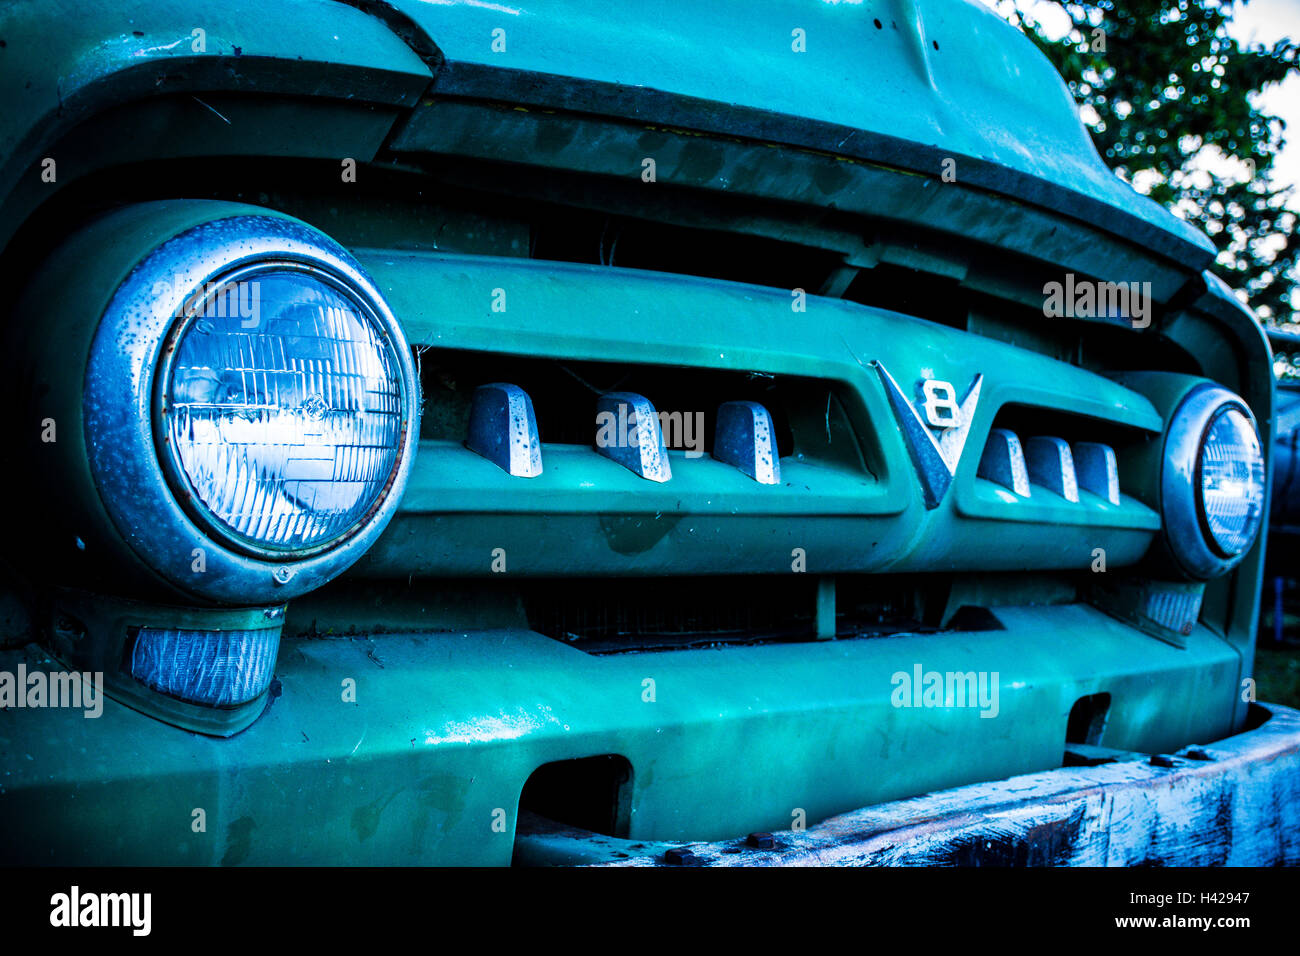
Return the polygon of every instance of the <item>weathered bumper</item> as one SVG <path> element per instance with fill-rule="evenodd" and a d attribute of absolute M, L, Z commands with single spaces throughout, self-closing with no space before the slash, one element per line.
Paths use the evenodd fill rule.
<path fill-rule="evenodd" d="M 518 861 L 538 864 L 807 866 L 812 865 L 1026 865 L 1118 866 L 1294 865 L 1300 863 L 1300 711 L 1272 704 L 1252 708 L 1252 729 L 1206 746 L 1186 748 L 1176 754 L 1015 776 L 1001 781 L 960 787 L 841 814 L 800 832 L 757 834 L 730 841 L 677 844 L 615 840 L 537 821 L 531 833 L 519 839 Z"/>
<path fill-rule="evenodd" d="M 629 837 L 636 841 L 722 840 L 752 830 L 782 830 L 800 817 L 815 826 L 797 837 L 781 835 L 781 853 L 755 859 L 943 859 L 942 851 L 885 852 L 901 822 L 954 813 L 938 830 L 969 814 L 997 815 L 1010 798 L 997 788 L 1058 780 L 1065 819 L 1081 807 L 1078 825 L 1130 833 L 1137 811 L 1123 811 L 1100 787 L 1116 773 L 1145 781 L 1167 844 L 1219 844 L 1217 813 L 1250 835 L 1241 852 L 1280 831 L 1294 842 L 1298 717 L 1280 709 L 1260 729 L 1233 738 L 1230 717 L 1242 666 L 1236 649 L 1199 626 L 1178 649 L 1085 606 L 999 608 L 1004 630 L 597 657 L 529 631 L 511 630 L 333 639 L 285 639 L 276 668 L 281 693 L 253 727 L 226 740 L 187 733 L 108 700 L 95 720 L 69 708 L 0 710 L 0 861 L 51 864 L 159 864 L 504 865 L 516 859 L 516 813 L 526 781 L 544 764 L 601 754 L 620 754 L 632 767 Z M 1176 770 L 1124 766 L 1030 774 L 1060 765 L 1070 708 L 1082 695 L 1111 694 L 1104 740 L 1112 747 L 1148 753 L 1221 738 L 1204 767 L 1179 760 Z M 980 709 L 895 707 L 891 676 L 919 665 L 942 672 L 991 671 L 1000 693 L 996 718 Z M 1154 798 L 1205 773 L 1223 777 L 1188 804 L 1201 810 L 1165 809 Z M 31 646 L 0 653 L 0 671 L 51 669 L 53 664 Z M 907 815 L 835 814 L 860 806 L 911 808 Z M 938 804 L 897 798 L 942 791 L 963 796 Z M 1004 778 L 1013 784 L 951 790 L 977 781 Z M 744 860 L 723 841 L 716 858 Z M 1004 826 L 1037 817 L 1006 811 Z"/>

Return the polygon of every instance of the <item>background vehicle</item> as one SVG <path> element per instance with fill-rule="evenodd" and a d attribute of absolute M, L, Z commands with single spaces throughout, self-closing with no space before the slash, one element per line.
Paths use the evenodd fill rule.
<path fill-rule="evenodd" d="M 1274 490 L 1271 500 L 1269 535 L 1269 578 L 1292 576 L 1296 567 L 1300 565 L 1300 554 L 1297 550 L 1297 536 L 1300 532 L 1300 475 L 1297 471 L 1297 442 L 1300 438 L 1300 381 L 1290 377 L 1280 377 L 1277 383 L 1277 404 L 1274 445 Z M 1300 350 L 1300 336 L 1271 330 L 1268 338 L 1276 354 L 1290 356 Z"/>
<path fill-rule="evenodd" d="M 1273 405 L 1269 347 L 1250 313 L 1209 273 L 1209 241 L 1117 180 L 1097 158 L 1058 77 L 1025 38 L 976 4 L 921 2 L 907 21 L 889 4 L 728 7 L 648 27 L 639 4 L 481 6 L 293 0 L 275 5 L 8 5 L 0 16 L 1 143 L 7 431 L 21 466 L 7 470 L 10 613 L 0 671 L 103 673 L 109 700 L 93 720 L 72 707 L 11 710 L 0 725 L 6 858 L 51 863 L 487 863 L 580 860 L 607 837 L 643 847 L 798 827 L 853 809 L 982 781 L 1225 740 L 1268 717 L 1249 700 Z M 540 819 L 579 829 L 582 851 L 535 839 Z M 640 439 L 601 443 L 597 412 L 629 423 Z M 956 675 L 963 696 L 931 698 L 929 674 Z M 1298 852 L 1284 829 L 1254 859 Z"/>

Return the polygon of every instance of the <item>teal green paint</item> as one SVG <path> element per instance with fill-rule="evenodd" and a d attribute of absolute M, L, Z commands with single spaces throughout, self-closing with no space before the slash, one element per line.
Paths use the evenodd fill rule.
<path fill-rule="evenodd" d="M 624 269 L 512 259 L 358 250 L 413 344 L 515 355 L 711 368 L 819 378 L 844 399 L 857 435 L 868 450 L 868 469 L 789 456 L 782 460 L 782 485 L 760 486 L 729 465 L 672 453 L 674 479 L 661 485 L 643 480 L 584 446 L 547 445 L 543 475 L 521 482 L 455 443 L 425 441 L 398 517 L 353 573 L 367 576 L 489 573 L 482 556 L 501 546 L 512 556 L 511 573 L 648 573 L 787 572 L 792 547 L 805 547 L 811 571 L 1086 569 L 1096 547 L 1105 547 L 1112 568 L 1140 559 L 1160 525 L 1157 514 L 1135 496 L 1147 473 L 1121 475 L 1126 497 L 1118 508 L 1088 496 L 1076 506 L 1043 494 L 1022 502 L 974 476 L 982 448 L 997 411 L 1006 403 L 1034 405 L 1128 425 L 1136 439 L 1161 430 L 1163 420 L 1147 398 L 1098 375 L 1011 345 L 855 303 L 808 296 L 806 312 L 793 312 L 789 294 L 780 290 Z M 964 384 L 983 372 L 985 385 L 953 488 L 940 508 L 927 512 L 921 504 L 912 463 L 876 375 L 867 364 L 880 359 L 908 389 L 925 375 Z M 609 538 L 610 515 L 676 523 L 645 539 L 646 548 L 623 548 Z M 494 289 L 507 289 L 507 311 L 493 311 Z"/>
<path fill-rule="evenodd" d="M 710 103 L 731 104 L 840 125 L 857 136 L 880 134 L 934 149 L 936 156 L 955 157 L 958 182 L 964 160 L 991 162 L 1056 184 L 1129 213 L 1186 242 L 1207 258 L 1213 251 L 1205 237 L 1115 177 L 1096 154 L 1065 85 L 1044 56 L 1014 28 L 975 0 L 868 0 L 862 3 L 810 3 L 793 8 L 779 0 L 701 5 L 651 23 L 642 4 L 628 0 L 592 5 L 575 0 L 538 0 L 524 4 L 446 6 L 415 0 L 393 0 L 393 5 L 413 18 L 439 47 L 454 71 L 458 64 L 553 75 L 657 90 Z M 684 172 L 705 173 L 718 161 L 715 145 L 700 141 L 680 157 Z M 505 50 L 493 49 L 493 30 L 504 30 Z M 895 149 L 897 164 L 908 165 L 905 149 Z M 804 52 L 797 52 L 795 30 L 803 31 Z M 942 173 L 937 163 L 924 172 L 937 178 Z"/>
<path fill-rule="evenodd" d="M 10 3 L 0 9 L 0 37 L 4 38 L 3 96 L 9 107 L 0 118 L 0 156 L 6 164 L 51 115 L 58 114 L 61 125 L 91 113 L 83 99 L 105 81 L 141 67 L 151 67 L 155 76 L 191 72 L 206 59 L 227 69 L 226 82 L 212 88 L 239 89 L 242 76 L 256 76 L 262 57 L 280 61 L 280 72 L 288 74 L 299 61 L 317 69 L 335 67 L 391 74 L 393 101 L 409 101 L 432 76 L 420 59 L 382 23 L 347 5 L 309 0 L 284 0 L 273 5 L 251 2 L 236 2 L 201 8 L 190 0 L 127 0 L 110 4 L 55 0 L 38 4 Z M 203 49 L 195 50 L 201 28 Z"/>
<path fill-rule="evenodd" d="M 707 839 L 788 826 L 795 807 L 813 820 L 866 803 L 1058 765 L 1069 706 L 1084 693 L 1113 694 L 1105 745 L 1149 752 L 1219 738 L 1241 722 L 1237 680 L 1249 673 L 1262 545 L 1235 576 L 1209 585 L 1205 620 L 1180 651 L 1081 605 L 996 609 L 1009 630 L 595 658 L 523 630 L 285 642 L 277 670 L 286 692 L 250 730 L 224 741 L 182 732 L 110 702 L 99 721 L 68 711 L 16 711 L 0 717 L 0 845 L 30 861 L 174 863 L 509 863 L 518 791 L 538 764 L 591 754 L 622 753 L 633 763 L 632 836 L 648 839 Z M 809 49 L 791 51 L 789 12 L 766 3 L 702 10 L 668 24 L 649 25 L 636 4 L 465 7 L 397 0 L 455 62 L 658 88 L 686 97 L 747 105 L 900 137 L 887 168 L 753 142 L 742 148 L 658 128 L 638 131 L 635 152 L 588 149 L 595 126 L 534 111 L 507 114 L 531 138 L 486 137 L 468 120 L 436 129 L 447 104 L 419 100 L 436 73 L 377 19 L 338 2 L 232 3 L 196 16 L 192 2 L 8 5 L 0 9 L 0 91 L 11 108 L 0 114 L 0 219 L 5 237 L 54 190 L 27 178 L 57 143 L 61 185 L 92 169 L 85 145 L 124 117 L 122 162 L 144 141 L 162 144 L 151 158 L 212 155 L 201 121 L 165 95 L 208 96 L 241 125 L 234 152 L 330 157 L 342 148 L 372 158 L 391 131 L 406 154 L 452 142 L 509 160 L 525 145 L 538 160 L 609 176 L 611 161 L 658 153 L 664 176 L 736 195 L 780 188 L 799 202 L 912 221 L 1052 260 L 1152 274 L 1159 299 L 1173 294 L 1184 274 L 1132 247 L 1094 248 L 1094 225 L 1044 215 L 1032 198 L 942 187 L 904 144 L 950 152 L 959 162 L 987 159 L 1130 213 L 1209 255 L 1207 241 L 1111 177 L 1093 151 L 1060 82 L 1030 45 L 978 5 L 896 2 L 810 5 L 799 12 Z M 1000 404 L 1037 403 L 1158 433 L 1165 403 L 1042 355 L 891 313 L 814 297 L 799 315 L 781 291 L 583 266 L 361 251 L 416 343 L 490 352 L 814 375 L 839 389 L 871 468 L 815 460 L 782 462 L 789 487 L 761 488 L 717 462 L 675 463 L 672 487 L 652 487 L 579 447 L 548 448 L 548 473 L 527 489 L 461 448 L 426 441 L 402 512 L 357 574 L 467 574 L 466 559 L 507 542 L 518 573 L 789 572 L 791 547 L 809 549 L 809 571 L 1086 568 L 1100 540 L 1114 569 L 1143 554 L 1159 523 L 1140 482 L 1122 507 L 1009 501 L 973 476 L 979 446 Z M 876 358 L 910 380 L 924 369 L 963 384 L 978 370 L 990 378 L 958 477 L 942 508 L 926 515 L 887 404 L 862 364 Z M 1267 432 L 1272 406 L 1267 354 L 1248 316 L 1172 316 L 1164 332 L 1250 401 Z M 889 707 L 889 675 L 921 663 L 925 668 L 999 671 L 1001 714 Z M 120 278 L 121 259 L 89 257 L 69 299 L 88 287 L 105 297 Z M 0 669 L 42 658 L 32 649 L 0 655 Z M 491 289 L 509 288 L 510 313 L 491 313 Z M 207 53 L 186 52 L 193 27 L 206 28 Z M 357 680 L 357 703 L 342 702 L 340 680 Z M 507 52 L 491 53 L 490 33 L 506 28 Z M 644 678 L 656 679 L 656 702 L 641 699 Z M 205 833 L 190 827 L 196 807 L 208 815 Z M 399 111 L 416 108 L 413 122 L 398 132 Z"/>
<path fill-rule="evenodd" d="M 210 93 L 317 98 L 352 108 L 412 106 L 433 75 L 417 55 L 383 23 L 357 9 L 325 0 L 286 0 L 277 3 L 239 2 L 200 7 L 189 0 L 127 0 L 110 4 L 57 1 L 0 4 L 0 98 L 7 106 L 0 114 L 0 242 L 7 241 L 21 221 L 54 192 L 97 167 L 99 153 L 125 147 L 143 150 L 134 158 L 153 160 L 193 154 L 195 137 L 173 139 L 175 111 L 139 121 L 143 129 L 107 127 L 89 144 L 59 143 L 78 124 L 132 101 L 155 101 L 165 94 L 183 94 L 185 101 Z M 180 120 L 202 130 L 206 156 L 243 153 L 261 138 L 254 124 L 224 122 L 200 103 Z M 377 148 L 373 118 L 317 124 L 299 139 L 300 155 L 334 155 L 338 146 Z M 42 182 L 39 162 L 54 158 L 58 175 L 54 184 Z M 266 102 L 250 107 L 262 120 L 278 107 Z M 330 111 L 329 105 L 307 105 L 307 112 Z M 267 152 L 274 152 L 275 131 L 270 131 Z M 393 121 L 389 115 L 379 132 L 381 138 Z M 349 110 L 335 105 L 334 112 L 341 116 Z M 340 132 L 353 132 L 340 143 Z"/>
<path fill-rule="evenodd" d="M 0 783 L 0 817 L 9 854 L 63 862 L 202 862 L 362 864 L 426 863 L 508 864 L 518 796 L 529 773 L 545 762 L 606 753 L 623 754 L 633 766 L 630 836 L 634 839 L 718 839 L 760 829 L 788 829 L 798 807 L 812 823 L 833 813 L 926 791 L 1060 765 L 1068 711 L 1077 697 L 1106 690 L 1113 697 L 1104 745 L 1149 753 L 1228 734 L 1238 653 L 1199 627 L 1180 651 L 1084 606 L 997 609 L 1007 631 L 831 641 L 703 651 L 594 657 L 526 630 L 284 642 L 277 671 L 284 692 L 250 730 L 225 740 L 185 733 L 108 701 L 98 721 L 69 710 L 25 710 L 6 713 L 0 736 L 9 774 Z M 998 716 L 982 719 L 977 708 L 895 708 L 892 674 L 924 670 L 999 672 Z M 207 833 L 191 832 L 193 809 L 206 809 Z M 356 680 L 356 703 L 343 702 L 342 679 Z M 5 652 L 0 667 L 12 671 L 25 652 Z M 506 811 L 507 833 L 491 828 L 496 809 Z M 643 700 L 644 679 L 655 680 L 655 701 Z"/>
<path fill-rule="evenodd" d="M 967 283 L 1041 309 L 1043 280 L 1032 282 L 1032 271 L 1053 267 L 1058 280 L 1063 272 L 1151 281 L 1154 300 L 1164 303 L 1186 283 L 1189 273 L 1155 251 L 1133 243 L 1130 236 L 1109 232 L 1091 220 L 1061 215 L 1030 203 L 1025 196 L 992 193 L 963 182 L 945 184 L 933 176 L 827 153 L 720 135 L 726 165 L 709 180 L 690 179 L 680 159 L 696 134 L 669 126 L 650 158 L 642 145 L 644 122 L 436 98 L 421 105 L 388 144 L 399 157 L 419 163 L 427 154 L 510 163 L 516 175 L 504 178 L 490 165 L 475 182 L 476 187 L 528 196 L 557 189 L 563 181 L 555 173 L 575 173 L 579 182 L 568 200 L 580 206 L 618 210 L 636 217 L 712 229 L 725 221 L 727 229 L 842 251 L 856 265 L 871 266 L 878 255 L 886 261 L 906 259 L 915 243 L 931 258 L 977 263 L 985 246 L 1011 258 L 1004 263 L 994 258 L 990 276 L 971 271 Z M 887 229 L 841 232 L 822 211 L 934 231 L 903 239 Z M 693 189 L 690 201 L 665 203 L 665 194 L 639 180 L 645 158 L 657 159 L 658 187 Z M 538 132 L 561 125 L 572 129 L 568 147 L 543 153 L 535 145 Z M 888 247 L 864 254 L 864 238 Z M 911 153 L 900 148 L 895 159 L 907 162 Z M 830 196 L 823 187 L 832 183 L 838 190 Z M 599 142 L 598 151 L 584 144 Z"/>
<path fill-rule="evenodd" d="M 693 277 L 588 265 L 509 258 L 406 253 L 387 250 L 353 250 L 382 290 L 413 344 L 534 356 L 662 364 L 810 376 L 843 382 L 869 376 L 865 364 L 886 350 L 902 376 L 927 367 L 965 384 L 979 371 L 990 378 L 980 408 L 1018 401 L 1035 402 L 1152 431 L 1161 429 L 1161 419 L 1146 399 L 1094 373 L 983 337 L 844 300 L 807 296 L 807 312 L 794 312 L 789 291 Z M 493 311 L 493 289 L 507 288 L 507 311 Z"/>

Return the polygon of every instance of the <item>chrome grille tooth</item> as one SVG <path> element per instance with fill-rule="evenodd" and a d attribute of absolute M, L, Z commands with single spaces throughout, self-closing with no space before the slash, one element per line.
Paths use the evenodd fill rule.
<path fill-rule="evenodd" d="M 1064 439 L 1048 436 L 1035 436 L 1027 439 L 1023 444 L 1030 483 L 1039 485 L 1068 501 L 1078 502 L 1078 487 L 1073 458 L 1069 444 Z"/>
<path fill-rule="evenodd" d="M 639 394 L 628 392 L 608 392 L 597 398 L 595 447 L 598 453 L 622 465 L 641 477 L 658 482 L 671 480 L 671 471 L 658 414 L 649 400 Z"/>
<path fill-rule="evenodd" d="M 749 401 L 728 401 L 718 406 L 713 457 L 717 460 L 734 466 L 759 483 L 772 485 L 780 484 L 780 463 L 774 437 L 774 429 L 770 413 L 762 404 Z"/>
<path fill-rule="evenodd" d="M 1116 453 L 1113 448 L 1106 444 L 1091 442 L 1075 442 L 1071 448 L 1079 487 L 1099 496 L 1117 507 L 1121 502 Z"/>
<path fill-rule="evenodd" d="M 465 444 L 471 450 L 494 463 L 513 476 L 534 477 L 541 475 L 543 470 L 541 446 L 536 418 L 531 398 L 521 387 L 507 383 L 492 383 L 477 387 L 472 398 L 468 436 Z"/>
<path fill-rule="evenodd" d="M 1031 497 L 1030 478 L 1023 447 L 1017 435 L 1008 429 L 993 428 L 984 448 L 976 476 L 995 482 L 1011 490 L 1020 497 Z"/>

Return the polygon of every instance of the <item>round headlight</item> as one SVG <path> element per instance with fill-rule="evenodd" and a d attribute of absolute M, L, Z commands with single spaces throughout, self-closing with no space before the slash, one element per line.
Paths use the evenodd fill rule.
<path fill-rule="evenodd" d="M 237 606 L 280 604 L 336 578 L 366 552 L 396 513 L 414 462 L 419 432 L 419 383 L 404 332 L 374 283 L 348 251 L 311 226 L 281 214 L 223 202 L 180 201 L 124 207 L 88 228 L 83 241 L 108 262 L 103 274 L 125 274 L 92 322 L 90 311 L 69 299 L 69 320 L 88 340 L 79 401 L 88 487 L 81 491 L 102 506 L 77 524 L 95 532 L 87 547 L 102 557 L 117 554 L 141 588 L 163 583 L 190 596 Z M 146 581 L 133 568 L 136 560 L 153 574 Z"/>
<path fill-rule="evenodd" d="M 258 553 L 301 555 L 337 544 L 364 524 L 391 483 L 404 439 L 404 383 L 395 349 L 368 305 L 330 274 L 300 263 L 263 263 L 231 273 L 190 300 L 159 375 L 158 431 L 170 477 L 195 517 L 235 546 Z"/>
<path fill-rule="evenodd" d="M 1206 383 L 1188 393 L 1171 418 L 1166 437 L 1161 483 L 1161 507 L 1165 538 L 1172 556 L 1191 578 L 1207 579 L 1227 572 L 1245 556 L 1257 538 L 1263 518 L 1266 476 L 1262 448 L 1253 416 L 1241 398 L 1226 389 Z"/>
<path fill-rule="evenodd" d="M 1242 553 L 1253 543 L 1262 520 L 1265 486 L 1264 461 L 1259 439 L 1253 424 L 1239 408 L 1227 405 L 1217 412 L 1208 427 L 1201 448 L 1199 471 L 1199 486 L 1201 509 L 1211 541 L 1223 557 L 1230 557 Z"/>

